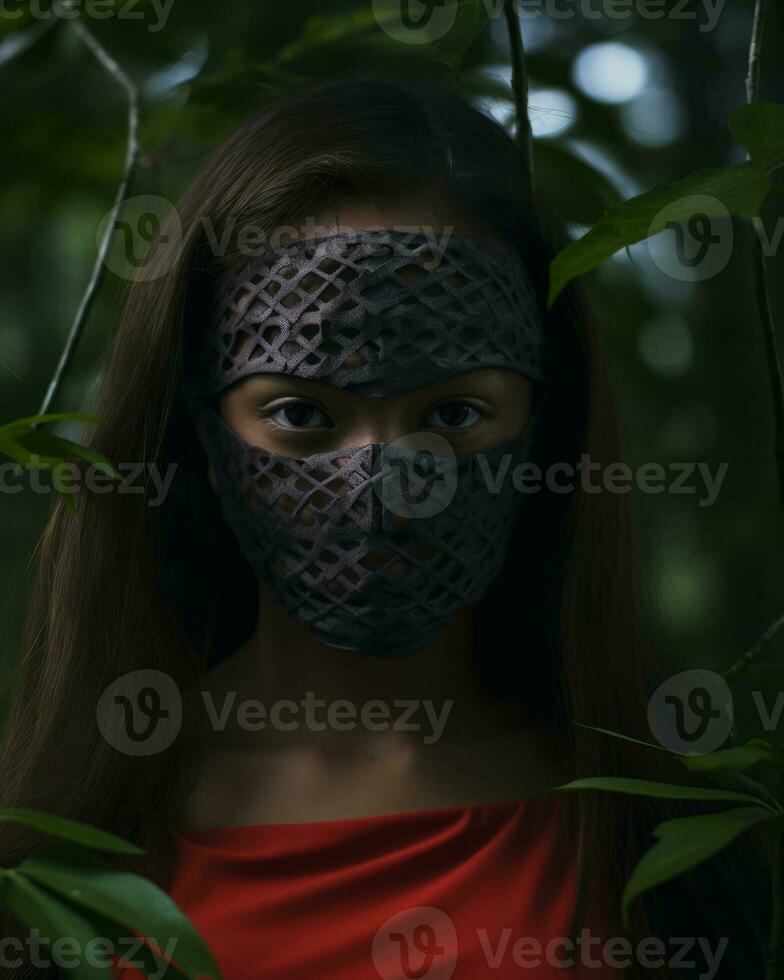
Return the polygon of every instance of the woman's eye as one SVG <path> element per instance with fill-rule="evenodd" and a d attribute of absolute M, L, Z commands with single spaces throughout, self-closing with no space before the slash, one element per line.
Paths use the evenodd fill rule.
<path fill-rule="evenodd" d="M 424 418 L 424 424 L 430 427 L 439 428 L 467 428 L 473 425 L 481 417 L 481 413 L 473 406 L 464 402 L 452 402 L 439 405 Z"/>
<path fill-rule="evenodd" d="M 320 408 L 310 402 L 290 402 L 272 413 L 267 417 L 276 424 L 288 428 L 303 428 L 332 427 L 331 421 Z"/>

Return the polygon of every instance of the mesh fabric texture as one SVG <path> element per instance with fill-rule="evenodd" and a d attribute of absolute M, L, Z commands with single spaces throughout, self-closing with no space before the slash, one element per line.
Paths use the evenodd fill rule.
<path fill-rule="evenodd" d="M 534 290 L 518 258 L 474 236 L 451 235 L 442 247 L 426 236 L 384 230 L 340 234 L 293 244 L 249 265 L 220 292 L 194 371 L 198 395 L 214 395 L 241 379 L 257 373 L 281 373 L 305 379 L 320 379 L 362 395 L 380 396 L 401 393 L 462 372 L 491 366 L 515 369 L 535 380 L 542 380 L 542 323 Z"/>
<path fill-rule="evenodd" d="M 214 397 L 248 376 L 267 373 L 319 380 L 358 394 L 376 397 L 400 394 L 469 371 L 491 367 L 514 369 L 537 381 L 542 381 L 543 326 L 534 290 L 517 256 L 477 237 L 452 235 L 440 245 L 427 236 L 371 230 L 294 243 L 249 265 L 218 293 L 209 326 L 190 363 L 185 392 L 193 411 L 203 412 L 207 447 L 225 519 L 258 578 L 268 583 L 283 606 L 325 642 L 382 656 L 400 656 L 425 646 L 460 609 L 479 601 L 502 567 L 523 496 L 505 479 L 496 493 L 490 484 L 500 466 L 507 475 L 529 455 L 534 419 L 522 434 L 484 453 L 461 456 L 402 448 L 397 444 L 368 444 L 295 459 L 255 447 L 242 440 L 220 419 Z"/>
<path fill-rule="evenodd" d="M 213 411 L 207 421 L 218 490 L 225 518 L 234 531 L 243 552 L 259 578 L 267 582 L 283 606 L 328 644 L 385 656 L 402 656 L 426 645 L 458 610 L 479 600 L 502 567 L 523 497 L 510 482 L 514 468 L 528 456 L 534 426 L 529 422 L 523 437 L 512 439 L 483 454 L 439 456 L 390 444 L 373 444 L 321 453 L 297 460 L 244 443 Z M 501 473 L 505 475 L 496 493 L 492 486 Z"/>

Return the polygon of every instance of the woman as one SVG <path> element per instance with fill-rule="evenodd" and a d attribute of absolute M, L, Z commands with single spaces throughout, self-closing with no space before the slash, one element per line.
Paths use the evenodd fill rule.
<path fill-rule="evenodd" d="M 546 267 L 558 242 L 540 205 L 527 199 L 520 153 L 503 129 L 447 90 L 425 92 L 379 78 L 335 80 L 276 101 L 240 128 L 215 154 L 177 206 L 183 241 L 173 266 L 134 286 L 102 381 L 93 446 L 115 461 L 154 460 L 162 473 L 176 463 L 173 486 L 161 507 L 148 507 L 148 495 L 80 494 L 76 521 L 58 505 L 40 546 L 39 574 L 2 762 L 2 805 L 37 807 L 110 829 L 148 848 L 147 872 L 168 888 L 212 946 L 225 977 L 517 976 L 513 942 L 526 940 L 518 959 L 587 927 L 603 939 L 624 935 L 617 922 L 620 892 L 647 837 L 647 804 L 614 794 L 542 794 L 573 776 L 623 772 L 615 743 L 569 724 L 573 720 L 635 735 L 643 722 L 643 670 L 635 645 L 625 495 L 564 492 L 562 475 L 533 492 L 490 495 L 477 483 L 478 459 L 500 449 L 548 474 L 589 454 L 595 464 L 619 458 L 610 399 L 590 322 L 573 290 L 545 314 Z M 152 671 L 161 671 L 185 697 L 180 737 L 148 754 L 131 753 L 104 712 L 107 688 L 130 710 Z M 462 344 L 445 354 L 439 327 L 465 298 L 467 282 L 489 318 L 468 316 Z M 540 954 L 537 976 L 562 976 L 567 945 Z M 637 902 L 633 936 L 648 936 L 657 921 Z M 8 837 L 3 863 L 27 854 L 36 841 Z M 304 703 L 350 706 L 303 722 Z M 431 513 L 411 513 L 447 486 L 453 488 Z M 412 360 L 389 355 L 417 332 Z M 626 975 L 606 958 L 587 975 Z M 263 246 L 249 256 L 246 229 L 260 229 Z M 367 314 L 329 329 L 354 303 Z M 418 313 L 378 327 L 410 301 Z M 356 288 L 368 268 L 379 293 Z M 392 269 L 398 294 L 384 307 Z M 375 702 L 359 725 L 346 719 Z"/>

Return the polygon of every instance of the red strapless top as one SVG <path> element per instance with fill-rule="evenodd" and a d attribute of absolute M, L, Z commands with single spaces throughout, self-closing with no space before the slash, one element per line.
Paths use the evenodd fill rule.
<path fill-rule="evenodd" d="M 567 947 L 575 894 L 575 844 L 564 832 L 559 795 L 516 802 L 454 807 L 306 823 L 226 827 L 172 831 L 175 854 L 174 874 L 168 891 L 209 944 L 226 980 L 493 980 L 520 980 L 521 975 L 546 980 L 576 975 L 558 965 L 571 957 L 580 964 L 580 947 Z M 610 974 L 594 967 L 582 975 L 598 979 Z M 142 976 L 132 969 L 116 973 L 125 980 Z"/>

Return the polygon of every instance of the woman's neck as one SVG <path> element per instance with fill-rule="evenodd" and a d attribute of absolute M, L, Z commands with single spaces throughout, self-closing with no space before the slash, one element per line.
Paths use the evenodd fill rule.
<path fill-rule="evenodd" d="M 268 708 L 282 702 L 295 702 L 301 715 L 306 701 L 325 718 L 330 708 L 347 721 L 353 710 L 358 720 L 383 718 L 385 710 L 394 718 L 404 710 L 401 702 L 417 703 L 419 716 L 437 717 L 444 730 L 440 734 L 451 736 L 519 726 L 515 700 L 500 702 L 481 690 L 474 665 L 473 616 L 471 608 L 462 609 L 426 647 L 408 656 L 386 658 L 333 647 L 324 643 L 286 611 L 264 585 L 260 593 L 261 614 L 257 628 L 240 649 L 208 674 L 209 686 L 217 698 L 236 691 L 236 701 L 258 700 Z M 286 742 L 298 741 L 286 732 Z M 375 724 L 382 731 L 381 721 Z"/>
<path fill-rule="evenodd" d="M 501 702 L 482 691 L 474 671 L 473 620 L 470 609 L 462 610 L 425 649 L 406 657 L 387 659 L 334 648 L 320 642 L 264 591 L 260 625 L 242 647 L 206 675 L 200 696 L 210 702 L 212 723 L 203 727 L 192 756 L 198 775 L 181 814 L 182 826 L 219 826 L 227 824 L 287 823 L 519 799 L 538 794 L 563 780 L 556 764 L 552 735 L 522 726 L 514 697 Z"/>

